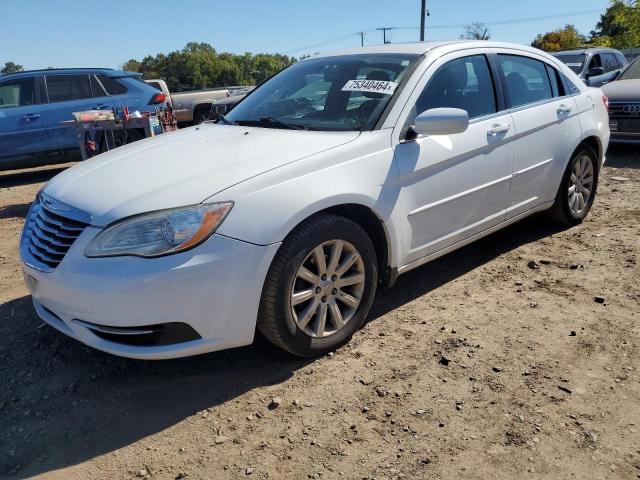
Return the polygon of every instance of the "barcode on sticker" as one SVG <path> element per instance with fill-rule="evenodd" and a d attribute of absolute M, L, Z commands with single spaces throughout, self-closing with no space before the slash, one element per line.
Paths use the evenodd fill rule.
<path fill-rule="evenodd" d="M 342 89 L 342 91 L 352 91 L 363 92 L 378 93 L 392 95 L 399 84 L 392 81 L 370 80 L 349 80 Z"/>

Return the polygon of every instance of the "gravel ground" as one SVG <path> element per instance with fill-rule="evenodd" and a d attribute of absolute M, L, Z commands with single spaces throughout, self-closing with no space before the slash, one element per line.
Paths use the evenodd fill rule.
<path fill-rule="evenodd" d="M 0 385 L 0 478 L 162 479 L 306 479 L 420 479 L 513 478 L 583 479 L 640 478 L 640 277 L 637 264 L 640 253 L 640 150 L 621 149 L 610 152 L 594 208 L 583 225 L 562 231 L 539 217 L 531 218 L 403 276 L 395 287 L 378 295 L 368 324 L 349 344 L 323 359 L 297 360 L 274 351 L 261 339 L 250 347 L 173 361 L 145 362 L 117 358 L 88 348 L 50 329 L 36 317 L 23 283 L 17 258 L 17 241 L 28 206 L 42 183 L 60 170 L 48 168 L 0 175 Z"/>

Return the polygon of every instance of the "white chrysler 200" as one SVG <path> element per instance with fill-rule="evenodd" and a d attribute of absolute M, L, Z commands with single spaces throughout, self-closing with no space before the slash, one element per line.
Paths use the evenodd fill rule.
<path fill-rule="evenodd" d="M 548 210 L 552 219 L 570 225 L 582 222 L 591 207 L 609 139 L 607 100 L 598 89 L 587 88 L 560 60 L 532 48 L 492 42 L 441 42 L 374 46 L 310 58 L 284 69 L 251 93 L 220 120 L 113 150 L 61 173 L 42 188 L 27 217 L 20 248 L 25 276 L 38 315 L 56 329 L 97 349 L 128 357 L 150 359 L 172 358 L 250 344 L 257 329 L 277 346 L 300 356 L 321 355 L 346 341 L 365 321 L 378 285 L 392 285 L 397 276 L 533 213 Z"/>

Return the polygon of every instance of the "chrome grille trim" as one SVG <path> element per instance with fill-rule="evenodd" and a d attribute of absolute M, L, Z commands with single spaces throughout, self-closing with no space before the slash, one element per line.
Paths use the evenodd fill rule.
<path fill-rule="evenodd" d="M 23 231 L 20 246 L 20 250 L 23 261 L 28 265 L 40 271 L 49 272 L 57 267 L 75 241 L 91 221 L 91 216 L 87 213 L 58 201 L 47 195 L 39 193 L 28 214 Z"/>

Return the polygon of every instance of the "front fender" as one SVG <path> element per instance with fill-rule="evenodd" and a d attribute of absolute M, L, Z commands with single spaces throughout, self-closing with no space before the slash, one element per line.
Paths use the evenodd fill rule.
<path fill-rule="evenodd" d="M 363 148 L 362 142 L 356 141 L 255 177 L 217 194 L 209 200 L 213 201 L 232 200 L 236 204 L 217 232 L 223 235 L 260 245 L 282 242 L 295 227 L 314 214 L 332 207 L 349 204 L 356 204 L 370 209 L 381 222 L 387 236 L 391 266 L 395 265 L 399 245 L 400 229 L 398 199 L 397 169 L 393 160 L 393 152 L 389 145 L 389 132 L 368 132 L 365 142 L 367 148 Z"/>

